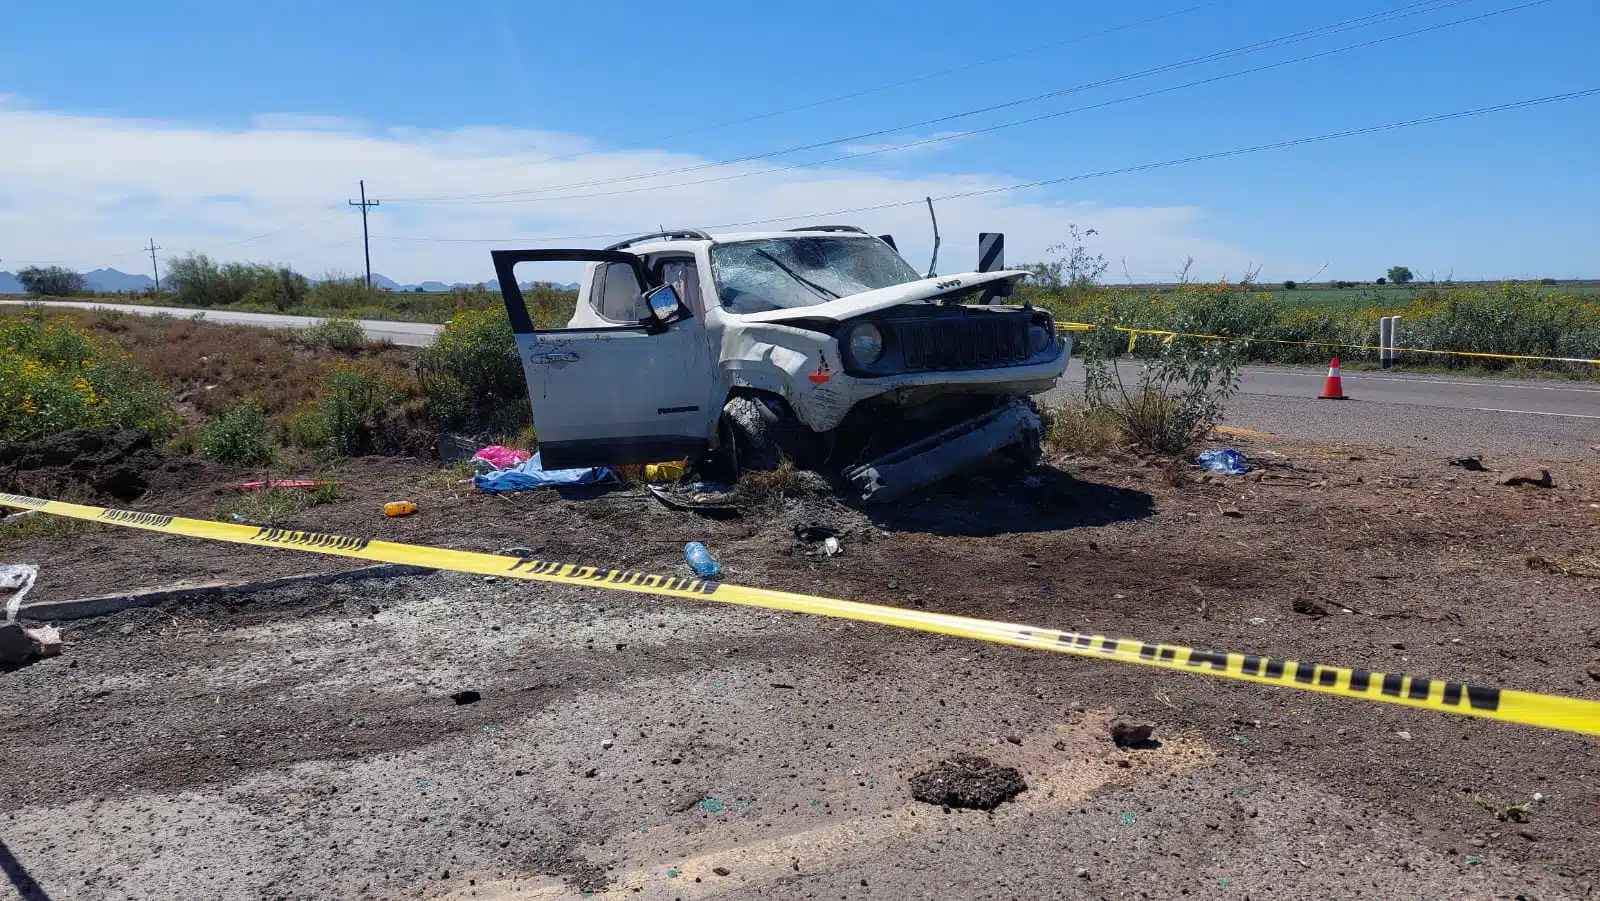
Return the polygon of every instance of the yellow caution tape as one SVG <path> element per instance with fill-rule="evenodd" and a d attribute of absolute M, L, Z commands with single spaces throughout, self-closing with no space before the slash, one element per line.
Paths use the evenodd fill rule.
<path fill-rule="evenodd" d="M 1300 346 L 1326 347 L 1349 350 L 1383 351 L 1381 346 L 1283 339 L 1241 337 L 1223 334 L 1188 333 L 1157 329 L 1149 329 L 1115 326 L 1113 330 L 1129 334 L 1128 353 L 1132 353 L 1139 335 L 1163 335 L 1163 344 L 1169 344 L 1176 336 L 1207 340 L 1228 340 L 1249 343 L 1270 343 Z M 1586 364 L 1600 365 L 1600 359 L 1595 359 L 1458 351 L 1408 347 L 1389 348 L 1395 352 L 1455 356 L 1472 358 Z M 1093 331 L 1098 327 L 1087 323 L 1067 322 L 1057 324 L 1058 331 Z"/>
<path fill-rule="evenodd" d="M 0 505 L 158 532 L 264 547 L 282 548 L 455 571 L 733 604 L 841 618 L 971 639 L 1228 678 L 1600 736 L 1600 702 L 1238 653 L 1208 651 L 1182 646 L 1058 630 L 699 580 L 270 527 L 258 527 L 99 507 L 0 493 Z"/>

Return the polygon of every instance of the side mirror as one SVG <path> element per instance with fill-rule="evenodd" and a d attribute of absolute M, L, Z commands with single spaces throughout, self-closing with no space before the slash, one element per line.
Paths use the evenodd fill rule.
<path fill-rule="evenodd" d="M 668 320 L 677 313 L 681 305 L 681 300 L 674 285 L 666 284 L 653 289 L 646 294 L 647 304 L 653 316 L 663 321 Z"/>
<path fill-rule="evenodd" d="M 681 299 L 674 285 L 664 284 L 649 291 L 644 295 L 649 314 L 649 324 L 656 329 L 662 329 L 675 318 L 682 308 Z"/>

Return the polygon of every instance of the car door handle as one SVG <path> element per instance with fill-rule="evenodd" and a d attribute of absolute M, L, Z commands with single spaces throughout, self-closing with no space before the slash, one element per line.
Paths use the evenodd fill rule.
<path fill-rule="evenodd" d="M 579 356 L 576 352 L 564 351 L 530 354 L 527 359 L 530 364 L 542 364 L 575 362 L 579 360 Z"/>

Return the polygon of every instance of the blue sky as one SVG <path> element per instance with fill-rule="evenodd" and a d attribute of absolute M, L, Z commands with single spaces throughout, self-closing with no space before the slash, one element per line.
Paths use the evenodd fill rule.
<path fill-rule="evenodd" d="M 158 0 L 148 3 L 17 4 L 0 39 L 0 165 L 24 177 L 0 181 L 0 268 L 22 258 L 137 269 L 136 245 L 153 235 L 166 249 L 288 261 L 307 271 L 356 267 L 360 224 L 343 204 L 360 176 L 386 204 L 373 214 L 375 268 L 402 280 L 486 278 L 487 248 L 557 236 L 797 215 L 1079 174 L 1600 86 L 1600 3 L 1559 0 L 1367 48 L 956 141 L 703 186 L 660 186 L 840 156 L 839 145 L 674 176 L 638 177 L 906 124 L 1131 73 L 1408 5 L 1405 0 L 1295 3 L 1278 0 L 1137 0 L 1127 3 L 626 3 L 271 3 L 247 10 Z M 1254 263 L 1266 279 L 1306 278 L 1328 262 L 1326 277 L 1374 278 L 1392 263 L 1456 278 L 1599 276 L 1600 96 L 1323 144 L 941 204 L 948 271 L 971 264 L 970 231 L 1006 230 L 1014 258 L 1038 255 L 1074 222 L 1098 229 L 1095 246 L 1139 280 L 1169 276 L 1189 254 L 1204 277 L 1237 276 Z M 844 153 L 1058 112 L 1522 5 L 1525 0 L 1435 0 L 1392 22 L 852 143 Z M 654 189 L 626 195 L 513 204 L 404 205 L 404 200 L 620 179 L 630 180 L 547 195 Z M 925 214 L 905 208 L 846 217 L 874 230 L 895 230 L 913 260 L 926 259 Z M 977 63 L 960 72 L 719 128 L 707 127 Z M 1073 38 L 1165 16 L 1069 44 Z"/>

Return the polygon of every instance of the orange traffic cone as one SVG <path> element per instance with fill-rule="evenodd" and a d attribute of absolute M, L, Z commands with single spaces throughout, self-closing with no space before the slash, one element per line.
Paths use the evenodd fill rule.
<path fill-rule="evenodd" d="M 1320 399 L 1348 399 L 1343 391 L 1340 370 L 1340 360 L 1336 357 L 1331 360 L 1330 367 Z"/>

